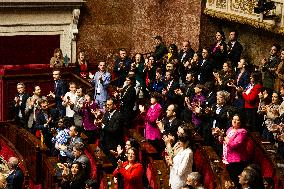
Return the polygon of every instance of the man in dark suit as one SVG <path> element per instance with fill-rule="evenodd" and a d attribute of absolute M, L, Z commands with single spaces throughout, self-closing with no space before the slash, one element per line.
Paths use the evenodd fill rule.
<path fill-rule="evenodd" d="M 178 69 L 181 78 L 184 82 L 185 80 L 186 73 L 184 65 L 187 61 L 190 61 L 193 57 L 195 52 L 194 51 L 191 47 L 190 42 L 188 41 L 184 41 L 182 44 L 182 48 L 178 55 L 178 60 L 180 65 L 178 66 L 179 70 Z"/>
<path fill-rule="evenodd" d="M 243 51 L 243 46 L 237 41 L 238 37 L 238 32 L 234 30 L 230 32 L 229 39 L 231 41 L 229 41 L 227 46 L 228 50 L 228 56 L 227 54 L 228 60 L 230 60 L 231 61 L 233 69 L 234 68 L 236 68 L 240 59 L 241 55 Z"/>
<path fill-rule="evenodd" d="M 13 111 L 15 116 L 15 120 L 18 125 L 24 128 L 28 127 L 27 126 L 27 120 L 25 114 L 26 104 L 28 97 L 29 99 L 29 93 L 28 95 L 25 91 L 25 84 L 23 83 L 18 83 L 17 85 L 17 89 L 18 93 L 16 95 L 14 99 L 13 107 Z"/>
<path fill-rule="evenodd" d="M 168 52 L 167 48 L 163 41 L 161 36 L 156 36 L 154 37 L 156 45 L 155 50 L 155 51 L 152 56 L 153 56 L 158 63 L 161 62 L 165 54 L 168 53 Z"/>
<path fill-rule="evenodd" d="M 44 140 L 43 142 L 50 148 L 51 148 L 51 137 L 52 139 L 51 128 L 55 128 L 54 122 L 55 124 L 55 117 L 57 117 L 57 115 L 52 115 L 48 108 L 48 104 L 47 100 L 44 99 L 39 102 L 39 104 L 41 109 L 37 116 L 36 117 L 36 125 L 35 123 L 36 134 L 40 139 L 40 130 Z"/>
<path fill-rule="evenodd" d="M 56 105 L 60 114 L 62 117 L 66 115 L 65 112 L 66 108 L 62 105 L 62 99 L 66 93 L 67 91 L 66 83 L 61 79 L 61 75 L 60 70 L 55 70 L 53 71 L 54 87 L 54 93 L 50 91 L 50 92 L 49 96 L 53 97 L 55 100 Z"/>
<path fill-rule="evenodd" d="M 10 169 L 10 172 L 6 180 L 7 180 L 7 185 L 8 189 L 22 189 L 23 184 L 24 180 L 24 175 L 22 171 L 19 167 L 18 164 L 19 164 L 19 160 L 15 157 L 10 157 L 8 161 L 8 165 Z"/>
<path fill-rule="evenodd" d="M 202 53 L 202 59 L 199 61 L 198 66 L 199 67 L 197 75 L 198 83 L 200 84 L 204 84 L 208 81 L 211 81 L 213 78 L 213 68 L 212 63 L 209 59 L 210 55 L 210 49 L 208 48 L 203 48 Z"/>
<path fill-rule="evenodd" d="M 125 121 L 129 122 L 130 118 L 132 118 L 134 113 L 134 110 L 133 109 L 135 105 L 136 99 L 136 91 L 134 87 L 136 83 L 135 76 L 136 75 L 128 75 L 126 78 L 125 83 L 126 85 L 122 90 L 120 97 L 120 112 L 124 120 Z"/>
<path fill-rule="evenodd" d="M 179 88 L 179 83 L 175 81 L 174 77 L 173 76 L 173 72 L 171 70 L 167 70 L 165 76 L 165 82 L 164 80 L 165 86 L 164 84 L 165 88 L 162 90 L 162 94 L 164 99 L 164 104 L 162 104 L 166 107 L 171 104 L 177 104 L 178 102 L 178 96 L 176 95 L 174 90 L 178 88 Z"/>
<path fill-rule="evenodd" d="M 177 134 L 178 126 L 180 126 L 182 122 L 177 118 L 178 110 L 178 106 L 175 104 L 171 104 L 167 107 L 166 114 L 166 118 L 165 118 L 161 121 L 157 121 L 157 125 L 159 128 L 162 134 L 166 134 L 170 133 L 174 136 L 177 137 Z"/>
<path fill-rule="evenodd" d="M 116 101 L 113 99 L 108 99 L 106 103 L 106 112 L 102 120 L 102 132 L 100 138 L 100 147 L 112 163 L 114 165 L 114 169 L 116 167 L 117 159 L 110 154 L 110 150 L 116 150 L 117 146 L 119 145 L 124 146 L 124 130 L 122 122 L 121 114 L 120 113 L 116 108 Z"/>
<path fill-rule="evenodd" d="M 184 41 L 182 44 L 182 50 L 179 52 L 178 57 L 179 62 L 183 64 L 184 63 L 189 60 L 192 59 L 193 56 L 195 52 L 194 51 L 191 47 L 191 45 L 189 41 Z"/>
<path fill-rule="evenodd" d="M 131 59 L 127 57 L 126 52 L 126 50 L 122 48 L 122 49 L 119 50 L 119 56 L 114 63 L 114 66 L 113 71 L 115 75 L 116 81 L 116 86 L 118 87 L 122 87 L 127 75 L 130 70 L 132 61 L 131 60 Z"/>

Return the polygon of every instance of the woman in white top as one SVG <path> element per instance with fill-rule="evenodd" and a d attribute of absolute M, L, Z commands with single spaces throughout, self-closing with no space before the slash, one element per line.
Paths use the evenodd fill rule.
<path fill-rule="evenodd" d="M 171 189 L 179 189 L 183 187 L 186 183 L 187 176 L 192 172 L 193 157 L 193 153 L 191 149 L 189 147 L 189 135 L 179 136 L 178 141 L 180 146 L 180 150 L 179 151 L 173 158 L 173 159 L 169 156 L 165 156 L 167 164 L 170 166 L 170 178 L 169 182 Z"/>

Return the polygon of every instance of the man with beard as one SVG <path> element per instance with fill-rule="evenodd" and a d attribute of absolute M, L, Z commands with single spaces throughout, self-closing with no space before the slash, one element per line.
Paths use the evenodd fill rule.
<path fill-rule="evenodd" d="M 34 88 L 33 95 L 27 99 L 25 113 L 28 119 L 28 121 L 27 125 L 31 133 L 34 133 L 34 126 L 36 119 L 36 117 L 40 110 L 39 101 L 41 101 L 42 97 L 41 94 L 41 90 L 40 86 L 35 86 Z"/>

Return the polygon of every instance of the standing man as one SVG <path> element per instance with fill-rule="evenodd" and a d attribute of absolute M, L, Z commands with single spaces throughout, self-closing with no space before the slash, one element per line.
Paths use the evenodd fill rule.
<path fill-rule="evenodd" d="M 198 63 L 198 68 L 197 75 L 198 83 L 200 84 L 204 84 L 208 81 L 212 81 L 213 79 L 213 73 L 212 75 L 213 68 L 212 61 L 208 58 L 210 58 L 210 49 L 208 48 L 203 48 L 202 51 L 202 58 Z"/>
<path fill-rule="evenodd" d="M 66 109 L 62 104 L 62 99 L 66 93 L 67 91 L 65 82 L 62 80 L 61 79 L 61 75 L 60 70 L 55 70 L 53 71 L 54 87 L 54 93 L 50 91 L 50 92 L 49 96 L 53 97 L 55 100 L 56 105 L 58 110 L 61 117 L 64 117 L 66 113 L 65 110 Z"/>
<path fill-rule="evenodd" d="M 34 133 L 34 126 L 36 119 L 36 117 L 40 110 L 39 102 L 43 97 L 41 95 L 41 90 L 40 86 L 35 86 L 34 88 L 33 95 L 27 99 L 25 113 L 28 119 L 27 126 L 32 133 Z"/>
<path fill-rule="evenodd" d="M 23 185 L 24 180 L 24 176 L 23 172 L 19 167 L 19 160 L 15 157 L 10 157 L 8 161 L 8 167 L 9 165 L 10 172 L 6 180 L 7 180 L 7 185 L 9 189 L 21 189 Z"/>
<path fill-rule="evenodd" d="M 154 54 L 152 55 L 158 63 L 161 63 L 163 58 L 166 53 L 168 53 L 167 47 L 166 46 L 163 41 L 161 36 L 156 36 L 154 37 L 156 45 Z"/>
<path fill-rule="evenodd" d="M 13 107 L 13 111 L 15 116 L 15 120 L 18 125 L 24 128 L 26 128 L 26 119 L 25 112 L 27 99 L 29 98 L 29 93 L 28 95 L 25 91 L 25 84 L 23 83 L 18 83 L 17 85 L 17 89 L 18 93 L 16 95 L 14 99 Z"/>
<path fill-rule="evenodd" d="M 103 61 L 99 63 L 98 68 L 99 69 L 95 74 L 95 75 L 90 74 L 91 82 L 95 89 L 94 98 L 96 103 L 99 105 L 100 109 L 103 109 L 105 105 L 107 98 L 109 97 L 108 92 L 108 88 L 111 78 L 111 77 L 110 73 L 106 71 L 105 66 L 106 63 Z"/>
<path fill-rule="evenodd" d="M 132 61 L 131 60 L 131 59 L 127 57 L 126 52 L 127 51 L 123 48 L 122 47 L 119 51 L 119 58 L 115 61 L 113 71 L 117 80 L 116 83 L 117 87 L 122 87 L 127 75 L 130 70 Z"/>
<path fill-rule="evenodd" d="M 228 60 L 230 60 L 232 64 L 232 67 L 235 68 L 238 66 L 238 63 L 240 60 L 241 55 L 243 51 L 243 46 L 237 41 L 238 39 L 238 32 L 236 30 L 232 30 L 229 35 L 229 41 L 227 46 L 228 50 Z"/>
<path fill-rule="evenodd" d="M 102 131 L 100 139 L 100 147 L 103 151 L 108 157 L 114 166 L 115 168 L 117 161 L 115 157 L 114 157 L 110 154 L 110 150 L 116 150 L 117 146 L 119 145 L 124 146 L 124 131 L 122 123 L 122 118 L 120 112 L 117 110 L 115 101 L 112 99 L 108 99 L 106 103 L 106 113 L 105 113 L 101 123 Z"/>
<path fill-rule="evenodd" d="M 180 63 L 184 64 L 187 60 L 188 61 L 193 58 L 194 53 L 195 53 L 193 49 L 192 50 L 191 45 L 189 41 L 184 41 L 182 44 L 182 48 L 178 55 L 178 59 Z"/>

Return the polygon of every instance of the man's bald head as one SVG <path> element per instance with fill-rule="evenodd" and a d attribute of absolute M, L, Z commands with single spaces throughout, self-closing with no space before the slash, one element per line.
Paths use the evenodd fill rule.
<path fill-rule="evenodd" d="M 10 157 L 8 163 L 9 167 L 13 169 L 17 167 L 19 163 L 19 162 L 18 158 L 14 157 Z"/>

